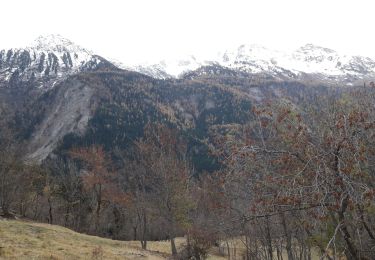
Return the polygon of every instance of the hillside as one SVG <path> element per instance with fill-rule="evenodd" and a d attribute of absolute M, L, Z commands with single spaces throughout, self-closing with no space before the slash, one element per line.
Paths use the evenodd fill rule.
<path fill-rule="evenodd" d="M 147 259 L 151 260 L 168 259 L 171 255 L 169 241 L 149 241 L 148 246 L 150 250 L 141 250 L 139 241 L 119 241 L 81 234 L 60 226 L 47 224 L 13 220 L 0 219 L 0 259 L 90 259 Z M 220 251 L 219 247 L 211 248 L 207 260 L 222 259 L 228 259 L 225 255 L 227 251 L 226 244 L 223 243 Z M 232 256 L 241 255 L 244 249 L 241 239 L 227 240 Z M 179 248 L 183 246 L 186 240 L 182 238 L 178 238 L 176 241 Z M 313 254 L 312 259 L 319 259 L 318 255 Z"/>
<path fill-rule="evenodd" d="M 0 219 L 0 259 L 97 259 L 147 259 L 152 260 L 165 259 L 169 258 L 171 254 L 169 241 L 149 241 L 148 246 L 149 250 L 142 250 L 139 241 L 119 241 L 81 234 L 60 226 L 41 223 L 27 222 L 25 221 Z M 223 256 L 219 256 L 217 250 L 212 250 L 207 259 L 227 259 Z M 183 246 L 185 239 L 179 237 L 176 241 L 178 247 Z"/>
<path fill-rule="evenodd" d="M 187 141 L 190 155 L 197 172 L 218 170 L 217 161 L 209 155 L 208 148 L 212 143 L 213 136 L 220 132 L 227 131 L 252 120 L 250 109 L 254 106 L 267 100 L 287 100 L 299 105 L 312 97 L 324 95 L 329 91 L 342 91 L 346 88 L 338 88 L 330 86 L 329 82 L 317 80 L 316 74 L 304 73 L 305 80 L 301 81 L 289 76 L 281 76 L 286 70 L 276 73 L 271 73 L 265 69 L 259 70 L 244 69 L 257 52 L 249 47 L 243 47 L 230 55 L 232 63 L 222 64 L 213 62 L 192 68 L 179 79 L 160 80 L 134 72 L 119 69 L 115 65 L 66 39 L 58 35 L 50 35 L 43 37 L 39 37 L 31 46 L 24 49 L 4 50 L 0 52 L 0 104 L 7 108 L 5 115 L 18 142 L 24 143 L 23 158 L 30 162 L 41 163 L 52 154 L 59 155 L 75 146 L 103 145 L 110 154 L 114 148 L 127 149 L 132 146 L 133 141 L 143 136 L 143 128 L 149 123 L 159 123 L 179 130 Z M 320 55 L 313 45 L 304 54 Z M 228 66 L 233 63 L 238 65 Z"/>
<path fill-rule="evenodd" d="M 150 243 L 150 248 L 156 251 L 149 251 L 141 250 L 137 242 L 128 242 L 111 240 L 77 233 L 66 228 L 58 226 L 46 224 L 9 220 L 0 220 L 0 259 L 149 259 L 151 260 L 164 259 L 168 257 L 168 252 L 169 247 L 167 242 L 158 242 Z"/>

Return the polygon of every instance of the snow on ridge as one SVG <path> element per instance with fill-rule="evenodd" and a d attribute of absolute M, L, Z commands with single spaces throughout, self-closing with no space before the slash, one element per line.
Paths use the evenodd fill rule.
<path fill-rule="evenodd" d="M 154 64 L 145 62 L 137 65 L 122 65 L 121 67 L 125 69 L 133 70 L 147 75 L 153 77 L 162 79 L 169 78 L 177 78 L 186 72 L 193 71 L 199 68 L 211 64 L 207 61 L 201 60 L 192 55 L 178 59 L 165 59 L 159 62 Z"/>
<path fill-rule="evenodd" d="M 93 55 L 93 53 L 82 47 L 65 38 L 58 34 L 51 34 L 47 35 L 42 35 L 36 38 L 32 44 L 28 47 L 31 48 L 36 49 L 40 51 L 53 52 L 57 52 L 64 53 L 62 52 L 81 53 L 85 53 L 89 55 Z"/>
<path fill-rule="evenodd" d="M 239 47 L 222 52 L 210 60 L 206 60 L 191 56 L 182 59 L 172 60 L 164 60 L 156 64 L 141 64 L 137 66 L 131 66 L 134 70 L 159 78 L 163 70 L 165 74 L 162 78 L 166 75 L 177 78 L 184 73 L 198 69 L 199 67 L 216 64 L 236 70 L 243 71 L 250 73 L 259 73 L 264 72 L 276 75 L 291 72 L 296 75 L 301 75 L 302 73 L 311 74 L 321 74 L 330 77 L 344 77 L 347 75 L 357 76 L 375 74 L 375 61 L 370 58 L 358 56 L 342 55 L 331 49 L 311 44 L 307 44 L 291 52 L 287 52 L 269 49 L 260 45 L 251 44 L 247 45 L 240 45 Z"/>
<path fill-rule="evenodd" d="M 290 75 L 319 74 L 324 77 L 336 77 L 375 75 L 375 61 L 367 57 L 358 56 L 342 55 L 331 49 L 311 44 L 307 44 L 293 51 L 288 52 L 270 49 L 260 45 L 252 44 L 244 44 L 235 48 L 229 49 L 210 58 L 204 58 L 197 56 L 191 55 L 176 59 L 166 59 L 156 63 L 149 63 L 135 64 L 123 63 L 112 60 L 114 65 L 123 69 L 136 71 L 153 77 L 162 79 L 169 78 L 178 78 L 188 72 L 196 70 L 204 66 L 214 65 L 218 65 L 235 70 L 250 73 L 266 73 L 277 76 L 289 77 Z M 48 73 L 54 73 L 59 77 L 79 71 L 87 64 L 94 66 L 100 63 L 100 59 L 96 58 L 92 52 L 57 34 L 52 34 L 38 37 L 32 44 L 25 48 L 21 49 L 9 49 L 14 53 L 19 53 L 13 57 L 16 62 L 9 63 L 9 70 L 12 70 L 19 60 L 22 52 L 27 51 L 30 56 L 30 62 L 27 60 L 30 71 L 39 73 L 41 78 L 44 74 L 45 70 L 39 71 L 39 65 L 43 56 L 45 68 L 56 68 L 53 58 L 57 57 L 58 68 L 54 72 L 48 69 Z M 0 56 L 4 65 L 8 55 L 7 51 L 0 51 Z M 55 57 L 50 58 L 50 55 Z"/>
<path fill-rule="evenodd" d="M 68 53 L 71 61 L 69 65 L 72 69 L 77 68 L 81 66 L 85 63 L 93 59 L 93 53 L 86 49 L 57 34 L 52 34 L 48 35 L 42 35 L 35 39 L 33 43 L 23 48 L 13 48 L 5 50 L 0 50 L 1 53 L 3 53 L 2 57 L 4 62 L 9 51 L 13 54 L 20 53 L 26 51 L 29 53 L 32 63 L 39 62 L 42 55 L 47 56 L 51 54 L 55 55 L 59 60 L 60 63 L 64 63 L 64 59 L 68 59 Z M 46 60 L 49 57 L 45 57 Z"/>
<path fill-rule="evenodd" d="M 25 49 L 38 53 L 51 53 L 55 54 L 58 58 L 63 59 L 63 55 L 69 53 L 72 61 L 72 67 L 77 68 L 92 59 L 93 53 L 90 51 L 80 46 L 65 38 L 58 34 L 51 34 L 47 35 L 42 35 L 35 39 L 33 43 Z"/>
<path fill-rule="evenodd" d="M 82 47 L 59 35 L 47 35 L 45 36 L 40 36 L 31 44 L 24 48 L 17 48 L 5 50 L 0 50 L 0 61 L 3 67 L 8 72 L 0 72 L 0 80 L 9 81 L 11 79 L 9 72 L 24 82 L 34 78 L 40 80 L 44 79 L 55 83 L 69 75 L 79 72 L 79 71 L 94 68 L 101 62 L 101 59 Z M 45 88 L 53 87 L 55 84 L 46 84 Z"/>

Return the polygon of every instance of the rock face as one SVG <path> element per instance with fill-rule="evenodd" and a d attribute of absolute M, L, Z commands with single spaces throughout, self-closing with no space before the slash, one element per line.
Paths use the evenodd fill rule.
<path fill-rule="evenodd" d="M 9 87 L 17 87 L 22 83 L 27 83 L 45 90 L 51 88 L 59 81 L 70 75 L 80 72 L 94 70 L 100 67 L 101 63 L 108 63 L 105 59 L 93 54 L 89 51 L 58 35 L 50 35 L 37 38 L 33 44 L 26 48 L 18 49 L 0 50 L 0 83 Z"/>
<path fill-rule="evenodd" d="M 88 122 L 91 117 L 97 103 L 92 99 L 95 91 L 95 82 L 90 82 L 90 84 L 72 77 L 60 84 L 53 94 L 49 96 L 48 105 L 45 110 L 42 120 L 31 136 L 29 143 L 27 160 L 40 161 L 47 157 L 53 150 L 61 139 L 68 133 L 84 134 Z"/>
<path fill-rule="evenodd" d="M 39 37 L 28 47 L 18 49 L 0 50 L 0 104 L 7 106 L 9 111 L 18 117 L 16 128 L 20 130 L 27 140 L 27 146 L 25 150 L 27 160 L 41 161 L 55 148 L 57 143 L 68 133 L 83 134 L 92 115 L 96 103 L 92 98 L 95 86 L 95 81 L 76 80 L 75 76 L 81 74 L 100 71 L 117 71 L 117 67 L 103 58 L 58 35 L 49 35 Z"/>

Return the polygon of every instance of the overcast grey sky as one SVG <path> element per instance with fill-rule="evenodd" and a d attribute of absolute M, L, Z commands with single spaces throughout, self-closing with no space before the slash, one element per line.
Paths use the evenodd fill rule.
<path fill-rule="evenodd" d="M 245 43 L 255 43 L 278 49 L 293 49 L 307 43 L 311 43 L 335 49 L 342 52 L 365 55 L 375 58 L 375 4 L 370 0 L 310 0 L 230 0 L 226 1 L 214 0 L 68 0 L 61 1 L 53 0 L 5 0 L 0 2 L 0 18 L 1 32 L 0 49 L 12 47 L 22 47 L 41 34 L 59 34 L 105 57 L 115 58 L 124 62 L 152 61 L 191 53 L 208 54 Z"/>

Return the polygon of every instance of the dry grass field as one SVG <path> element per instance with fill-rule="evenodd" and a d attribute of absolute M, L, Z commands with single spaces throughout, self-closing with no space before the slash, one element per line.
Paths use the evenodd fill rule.
<path fill-rule="evenodd" d="M 17 220 L 8 220 L 0 218 L 0 259 L 59 259 L 118 259 L 147 259 L 151 260 L 166 259 L 171 255 L 169 241 L 152 242 L 148 242 L 148 250 L 142 250 L 138 241 L 117 241 L 78 233 L 64 227 L 40 223 L 29 222 Z M 186 241 L 182 238 L 176 238 L 177 247 L 181 247 Z M 216 255 L 210 255 L 208 259 L 227 259 Z"/>
<path fill-rule="evenodd" d="M 0 259 L 54 259 L 58 260 L 67 259 L 98 259 L 102 260 L 121 259 L 147 259 L 151 260 L 166 259 L 171 256 L 170 245 L 170 241 L 152 241 L 148 242 L 148 250 L 142 250 L 138 241 L 117 241 L 78 233 L 66 228 L 60 226 L 16 220 L 8 220 L 0 218 Z M 233 259 L 240 259 L 244 248 L 240 241 L 239 239 L 228 241 Z M 207 260 L 212 260 L 216 259 L 221 260 L 227 259 L 218 248 L 212 248 Z M 185 242 L 185 238 L 176 238 L 176 247 L 181 248 Z M 319 259 L 318 255 L 314 254 L 313 259 Z"/>
<path fill-rule="evenodd" d="M 167 250 L 165 250 L 167 242 L 158 242 L 150 243 L 150 250 L 145 251 L 140 249 L 139 243 L 131 242 L 116 241 L 77 233 L 66 228 L 52 225 L 19 221 L 15 220 L 0 220 L 0 259 L 148 259 L 153 260 L 162 259 L 166 259 L 169 255 Z"/>

